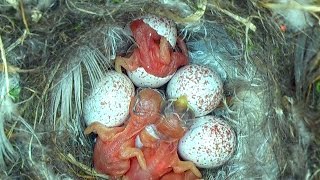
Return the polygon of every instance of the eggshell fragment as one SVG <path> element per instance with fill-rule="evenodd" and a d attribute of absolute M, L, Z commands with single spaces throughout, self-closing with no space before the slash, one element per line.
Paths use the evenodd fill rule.
<path fill-rule="evenodd" d="M 184 95 L 186 96 L 189 104 L 195 112 L 195 116 L 198 117 L 206 115 L 216 108 L 220 102 L 222 98 L 223 90 L 223 85 L 221 80 L 218 74 L 213 70 L 201 65 L 191 64 L 185 66 L 178 70 L 169 82 L 167 88 L 166 92 L 169 98 L 173 98 L 172 99 L 180 97 Z"/>
<path fill-rule="evenodd" d="M 236 136 L 234 132 L 230 126 L 224 121 L 220 118 L 213 116 L 204 116 L 196 119 L 194 124 L 190 128 L 179 142 L 178 151 L 181 156 L 184 160 L 189 160 L 195 163 L 196 166 L 202 168 L 212 168 L 220 166 L 227 162 L 232 156 L 235 150 L 236 140 Z"/>
<path fill-rule="evenodd" d="M 174 73 L 165 77 L 158 77 L 151 74 L 147 73 L 143 67 L 139 67 L 135 70 L 130 72 L 131 71 L 127 71 L 127 73 L 129 77 L 136 86 L 146 88 L 146 87 L 153 88 L 157 88 L 165 84 L 171 79 L 174 74 Z"/>
<path fill-rule="evenodd" d="M 175 23 L 173 21 L 163 17 L 159 17 L 154 15 L 148 15 L 141 18 L 143 21 L 143 22 L 147 24 L 152 28 L 160 35 L 166 38 L 169 43 L 170 43 L 172 47 L 176 47 L 175 46 L 177 39 L 177 31 Z"/>
<path fill-rule="evenodd" d="M 153 124 L 146 126 L 145 129 L 149 134 L 150 135 L 154 138 L 156 139 L 160 139 L 160 138 L 157 133 L 155 129 L 156 129 L 155 125 Z M 142 143 L 139 135 L 138 135 L 135 140 L 135 145 L 137 148 L 141 148 L 143 147 L 143 143 Z"/>
<path fill-rule="evenodd" d="M 114 127 L 122 124 L 126 120 L 129 113 L 129 107 L 131 99 L 134 95 L 135 92 L 133 84 L 128 77 L 121 73 L 114 71 L 109 71 L 101 80 L 92 90 L 89 96 L 85 98 L 84 103 L 84 107 L 83 111 L 84 119 L 87 125 L 89 125 L 94 122 L 97 121 L 104 124 L 108 127 Z"/>

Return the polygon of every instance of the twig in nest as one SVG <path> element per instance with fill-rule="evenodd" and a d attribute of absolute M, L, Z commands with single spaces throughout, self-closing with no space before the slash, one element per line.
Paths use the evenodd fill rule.
<path fill-rule="evenodd" d="M 185 22 L 195 22 L 199 20 L 200 20 L 200 18 L 204 15 L 206 8 L 207 4 L 207 0 L 201 0 L 197 5 L 197 11 L 194 13 L 190 15 L 185 18 L 181 19 Z"/>
<path fill-rule="evenodd" d="M 308 84 L 308 88 L 306 94 L 306 102 L 310 101 L 309 100 L 312 89 L 314 87 L 317 92 L 319 92 L 320 75 L 316 73 L 319 73 L 320 61 L 320 50 L 311 61 L 311 63 L 309 63 L 308 69 L 311 73 L 310 75 L 309 73 L 309 78 L 311 78 L 312 79 L 310 83 Z"/>
<path fill-rule="evenodd" d="M 67 161 L 72 164 L 78 167 L 88 174 L 96 177 L 100 177 L 102 178 L 109 179 L 109 176 L 102 174 L 97 173 L 95 170 L 77 161 L 70 153 L 66 155 L 65 155 L 61 153 L 59 153 L 62 159 L 62 160 Z"/>
<path fill-rule="evenodd" d="M 306 101 L 309 101 L 310 94 L 313 92 L 311 92 L 313 87 L 315 88 L 318 93 L 319 89 L 319 85 L 320 84 L 316 83 L 320 81 L 320 76 L 318 76 L 309 84 L 306 97 L 307 97 Z M 317 87 L 314 87 L 315 86 Z"/>
<path fill-rule="evenodd" d="M 71 5 L 77 10 L 84 13 L 92 15 L 100 15 L 100 16 L 102 15 L 95 12 L 86 10 L 87 9 L 83 9 L 78 7 L 71 1 L 66 1 L 66 3 L 70 10 L 69 2 L 70 4 Z"/>
<path fill-rule="evenodd" d="M 8 67 L 6 58 L 5 51 L 2 40 L 1 35 L 0 36 L 0 44 L 1 58 L 3 62 L 3 67 L 0 69 L 4 69 L 5 76 L 6 86 L 6 91 L 8 95 L 10 91 L 9 75 L 8 74 Z"/>
<path fill-rule="evenodd" d="M 320 176 L 319 173 L 320 175 L 320 168 L 318 169 L 314 172 L 314 173 L 310 178 L 310 179 L 314 179 L 315 178 L 316 180 L 316 177 Z"/>
<path fill-rule="evenodd" d="M 11 26 L 7 25 L 5 25 L 2 27 L 0 27 L 0 32 L 2 32 L 9 33 L 14 32 L 15 26 L 15 25 L 14 21 L 9 18 L 8 16 L 0 14 L 0 19 L 1 17 L 3 18 L 9 22 Z"/>
<path fill-rule="evenodd" d="M 254 32 L 256 31 L 256 27 L 251 21 L 250 23 L 250 18 L 244 18 L 231 12 L 221 8 L 218 6 L 214 4 L 214 0 L 212 3 L 208 4 L 208 5 L 213 7 L 214 8 L 230 17 L 239 22 L 243 24 L 247 27 Z"/>
<path fill-rule="evenodd" d="M 204 14 L 206 10 L 207 4 L 207 0 L 199 0 L 198 4 L 197 2 L 196 12 L 186 17 L 181 17 L 170 11 L 166 9 L 156 9 L 157 13 L 158 14 L 162 16 L 166 16 L 173 20 L 177 23 L 188 23 L 197 22 L 201 19 Z"/>
<path fill-rule="evenodd" d="M 302 10 L 310 12 L 320 12 L 320 6 L 314 5 L 301 4 L 294 0 L 293 1 L 289 1 L 289 3 L 262 3 L 262 6 L 266 8 L 273 9 L 293 9 Z"/>
<path fill-rule="evenodd" d="M 27 30 L 24 30 L 24 33 L 13 43 L 7 48 L 7 52 L 10 52 L 12 50 L 20 44 L 22 44 L 28 33 Z"/>
<path fill-rule="evenodd" d="M 20 11 L 22 16 L 23 22 L 28 33 L 30 32 L 29 29 L 27 21 L 25 14 L 23 3 L 23 0 L 20 0 Z"/>
<path fill-rule="evenodd" d="M 24 73 L 37 71 L 39 68 L 31 69 L 21 69 L 19 68 L 8 64 L 0 63 L 0 72 L 4 70 L 1 69 L 7 68 L 7 72 L 10 73 Z"/>

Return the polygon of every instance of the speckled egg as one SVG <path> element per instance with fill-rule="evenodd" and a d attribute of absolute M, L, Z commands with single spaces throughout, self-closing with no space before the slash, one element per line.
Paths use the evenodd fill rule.
<path fill-rule="evenodd" d="M 213 116 L 204 116 L 196 119 L 194 123 L 179 142 L 178 151 L 181 157 L 185 160 L 189 160 L 195 163 L 196 166 L 202 168 L 212 168 L 220 166 L 227 162 L 231 158 L 234 153 L 236 145 L 236 136 L 232 128 L 225 121 L 220 118 Z"/>
<path fill-rule="evenodd" d="M 223 84 L 218 74 L 213 70 L 207 67 L 201 65 L 192 64 L 185 66 L 178 70 L 169 82 L 167 88 L 166 92 L 169 98 L 176 98 L 180 97 L 184 95 L 187 97 L 188 103 L 194 111 L 196 117 L 198 117 L 206 115 L 215 109 L 221 101 L 223 93 Z"/>
<path fill-rule="evenodd" d="M 104 124 L 108 127 L 114 127 L 122 124 L 127 118 L 129 114 L 129 107 L 131 99 L 134 95 L 135 91 L 133 84 L 128 77 L 121 73 L 114 71 L 109 71 L 101 80 L 92 90 L 89 96 L 85 98 L 83 111 L 84 119 L 87 125 L 89 125 L 93 122 L 97 121 Z"/>
<path fill-rule="evenodd" d="M 154 15 L 148 15 L 141 18 L 143 21 L 143 22 L 147 24 L 152 28 L 160 35 L 166 38 L 173 48 L 175 46 L 177 39 L 177 31 L 175 23 L 173 21 L 163 17 L 159 17 Z"/>
<path fill-rule="evenodd" d="M 146 88 L 146 87 L 153 88 L 157 88 L 165 84 L 171 79 L 174 74 L 169 75 L 165 77 L 158 77 L 151 74 L 147 73 L 143 67 L 139 67 L 135 70 L 130 72 L 131 71 L 127 71 L 127 73 L 129 77 L 136 86 Z"/>

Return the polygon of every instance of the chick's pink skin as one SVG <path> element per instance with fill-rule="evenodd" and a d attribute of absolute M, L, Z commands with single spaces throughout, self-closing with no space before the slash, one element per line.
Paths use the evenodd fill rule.
<path fill-rule="evenodd" d="M 137 45 L 137 47 L 129 58 L 117 57 L 115 63 L 115 69 L 119 72 L 121 72 L 121 67 L 122 67 L 129 71 L 134 71 L 139 67 L 143 67 L 147 73 L 151 74 L 158 77 L 165 77 L 172 74 L 180 67 L 188 64 L 188 54 L 186 46 L 183 40 L 180 38 L 177 39 L 177 44 L 180 50 L 178 51 L 173 49 L 168 41 L 165 37 L 161 36 L 153 29 L 141 19 L 137 19 L 130 24 L 130 28 L 132 32 Z"/>
<path fill-rule="evenodd" d="M 188 171 L 180 173 L 170 172 L 161 177 L 161 180 L 197 180 L 200 178 L 198 177 L 191 172 L 193 171 L 188 170 Z"/>
<path fill-rule="evenodd" d="M 161 134 L 162 140 L 157 140 L 145 138 L 141 138 L 141 140 L 144 145 L 142 149 L 146 162 L 147 168 L 143 169 L 139 164 L 137 159 L 135 157 L 131 162 L 131 166 L 129 170 L 126 174 L 123 179 L 126 180 L 155 179 L 159 179 L 167 173 L 171 173 L 171 175 L 183 173 L 186 171 L 190 170 L 196 177 L 201 178 L 201 173 L 195 166 L 192 162 L 188 161 L 181 161 L 179 158 L 177 153 L 178 141 L 184 134 L 185 130 L 181 125 L 178 118 L 174 115 L 168 117 L 162 118 L 156 124 L 157 131 Z M 144 142 L 147 140 L 147 143 Z"/>
<path fill-rule="evenodd" d="M 94 123 L 85 129 L 85 135 L 93 132 L 98 134 L 97 142 L 96 142 L 93 156 L 94 166 L 97 171 L 114 177 L 119 177 L 125 174 L 130 169 L 130 158 L 135 157 L 138 159 L 138 164 L 144 169 L 146 169 L 146 162 L 141 150 L 135 147 L 135 139 L 137 134 L 144 129 L 146 125 L 153 123 L 159 118 L 161 103 L 162 105 L 162 97 L 159 92 L 151 89 L 143 89 L 138 94 L 131 102 L 130 107 L 130 116 L 127 124 L 122 127 L 108 128 L 100 123 Z"/>

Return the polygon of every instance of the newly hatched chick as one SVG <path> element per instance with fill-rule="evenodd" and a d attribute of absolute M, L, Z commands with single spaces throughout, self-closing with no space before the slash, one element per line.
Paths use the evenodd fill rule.
<path fill-rule="evenodd" d="M 146 162 L 141 150 L 135 147 L 135 139 L 137 134 L 149 124 L 154 122 L 159 119 L 159 117 L 161 106 L 163 100 L 161 95 L 158 91 L 151 89 L 142 89 L 133 99 L 130 106 L 130 116 L 125 126 L 121 127 L 108 128 L 102 124 L 97 122 L 93 123 L 85 129 L 85 134 L 89 134 L 92 132 L 99 134 L 95 145 L 93 157 L 94 165 L 95 169 L 100 172 L 115 177 L 119 177 L 125 174 L 130 167 L 130 158 L 137 157 L 139 166 L 146 170 Z"/>
<path fill-rule="evenodd" d="M 192 179 L 201 178 L 201 174 L 192 161 L 181 161 L 178 155 L 177 151 L 179 139 L 181 139 L 185 133 L 186 130 L 185 123 L 181 118 L 182 110 L 189 110 L 185 102 L 185 107 L 175 108 L 180 112 L 163 113 L 163 115 L 158 122 L 154 123 L 155 130 L 159 137 L 159 139 L 157 140 L 145 138 L 141 138 L 141 141 L 144 146 L 141 149 L 144 155 L 146 162 L 147 168 L 143 169 L 139 164 L 137 159 L 133 158 L 130 169 L 126 174 L 123 179 L 128 180 L 151 179 L 160 179 L 169 172 L 169 175 L 167 177 L 189 177 Z M 185 172 L 190 170 L 191 171 L 185 174 Z"/>

